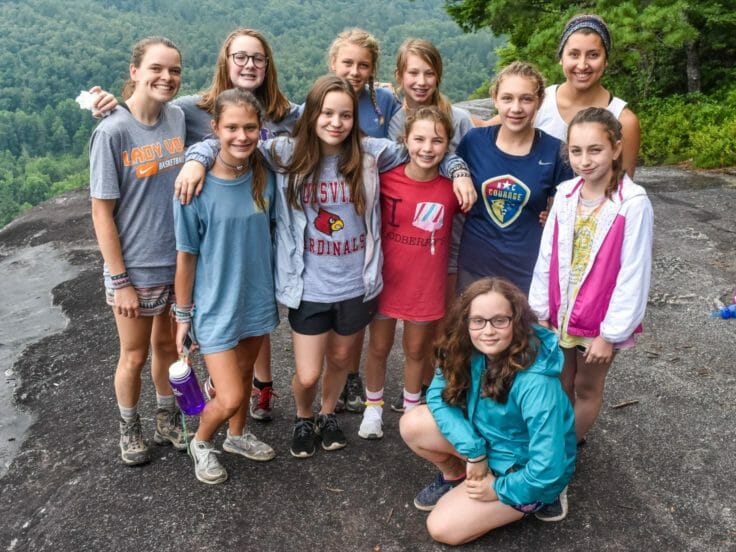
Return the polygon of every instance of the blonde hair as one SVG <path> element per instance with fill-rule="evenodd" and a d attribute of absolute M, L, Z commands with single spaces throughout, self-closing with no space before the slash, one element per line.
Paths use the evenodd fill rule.
<path fill-rule="evenodd" d="M 271 121 L 278 122 L 282 120 L 290 109 L 290 103 L 278 86 L 277 72 L 271 48 L 264 36 L 258 31 L 247 28 L 239 28 L 230 33 L 226 38 L 222 45 L 218 55 L 214 73 L 210 86 L 202 93 L 202 97 L 196 106 L 212 114 L 216 98 L 224 91 L 234 87 L 229 76 L 228 65 L 229 49 L 233 41 L 240 36 L 247 36 L 257 39 L 261 44 L 267 58 L 267 64 L 263 83 L 252 92 L 264 107 L 266 118 Z"/>
<path fill-rule="evenodd" d="M 497 96 L 500 85 L 504 78 L 511 76 L 519 76 L 531 80 L 535 85 L 535 94 L 541 104 L 545 94 L 545 81 L 543 76 L 535 66 L 529 63 L 520 61 L 515 61 L 505 67 L 495 75 L 490 88 L 490 96 L 493 100 Z"/>
<path fill-rule="evenodd" d="M 371 34 L 366 31 L 359 28 L 348 28 L 341 32 L 335 39 L 329 47 L 327 59 L 328 66 L 332 71 L 332 66 L 336 61 L 339 50 L 342 46 L 350 44 L 363 48 L 369 51 L 371 57 L 372 67 L 371 75 L 368 81 L 369 92 L 374 111 L 378 118 L 379 124 L 382 125 L 385 119 L 378 103 L 375 85 L 375 79 L 378 67 L 380 52 L 379 44 L 376 38 Z"/>
<path fill-rule="evenodd" d="M 441 83 L 443 71 L 443 62 L 440 54 L 436 47 L 428 40 L 416 38 L 410 38 L 405 40 L 399 48 L 396 61 L 395 78 L 399 85 L 398 90 L 399 94 L 402 90 L 403 73 L 406 71 L 409 55 L 414 55 L 418 57 L 432 68 L 436 74 L 437 84 L 428 105 L 436 106 L 448 116 L 452 122 L 452 113 L 451 104 L 447 97 L 440 92 L 439 87 Z"/>
<path fill-rule="evenodd" d="M 167 38 L 159 36 L 152 36 L 142 39 L 133 45 L 131 55 L 130 64 L 137 68 L 140 68 L 143 58 L 150 47 L 156 45 L 161 45 L 176 50 L 181 61 L 181 52 L 174 42 Z M 130 99 L 135 89 L 136 83 L 131 79 L 127 79 L 123 85 L 121 94 L 124 100 Z"/>

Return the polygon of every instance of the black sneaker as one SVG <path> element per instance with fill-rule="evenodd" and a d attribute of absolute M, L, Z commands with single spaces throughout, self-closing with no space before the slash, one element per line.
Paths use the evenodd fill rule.
<path fill-rule="evenodd" d="M 360 413 L 364 410 L 366 398 L 363 382 L 359 374 L 349 374 L 343 392 L 345 396 L 345 407 L 348 412 Z"/>
<path fill-rule="evenodd" d="M 339 425 L 336 415 L 334 414 L 322 414 L 318 415 L 315 426 L 315 432 L 317 436 L 321 438 L 323 449 L 330 451 L 344 448 L 347 444 L 346 438 Z"/>
<path fill-rule="evenodd" d="M 537 519 L 547 522 L 555 522 L 563 520 L 568 515 L 567 485 L 560 494 L 557 500 L 553 503 L 544 505 L 541 509 L 534 514 Z"/>
<path fill-rule="evenodd" d="M 397 412 L 404 413 L 404 405 L 403 392 L 398 396 L 394 400 L 390 405 L 391 410 Z M 429 386 L 422 384 L 419 404 L 426 404 L 426 394 Z"/>
<path fill-rule="evenodd" d="M 292 442 L 290 450 L 291 455 L 297 458 L 307 458 L 313 456 L 316 450 L 315 441 L 315 426 L 313 418 L 302 418 L 296 417 L 293 433 Z"/>
<path fill-rule="evenodd" d="M 433 481 L 419 492 L 414 499 L 414 504 L 416 508 L 422 511 L 429 511 L 433 510 L 440 498 L 452 489 L 464 481 L 464 477 L 458 480 L 449 481 L 445 480 L 441 472 L 439 472 Z"/>

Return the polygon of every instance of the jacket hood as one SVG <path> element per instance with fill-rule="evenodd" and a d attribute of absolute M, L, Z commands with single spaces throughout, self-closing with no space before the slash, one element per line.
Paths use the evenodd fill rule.
<path fill-rule="evenodd" d="M 558 377 L 561 373 L 564 360 L 562 352 L 558 345 L 558 338 L 555 332 L 535 324 L 533 327 L 534 332 L 539 339 L 539 348 L 537 356 L 533 364 L 524 371 Z"/>

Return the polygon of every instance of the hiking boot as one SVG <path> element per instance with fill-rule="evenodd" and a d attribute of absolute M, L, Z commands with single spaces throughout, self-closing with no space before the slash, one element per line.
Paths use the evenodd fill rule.
<path fill-rule="evenodd" d="M 567 486 L 566 486 L 555 501 L 550 504 L 546 504 L 534 514 L 537 519 L 547 522 L 555 522 L 563 520 L 567 515 L 568 511 Z"/>
<path fill-rule="evenodd" d="M 391 410 L 397 412 L 403 413 L 405 411 L 404 404 L 403 392 L 398 396 L 394 400 L 390 405 Z M 426 404 L 426 394 L 429 386 L 422 384 L 420 397 L 419 404 Z"/>
<path fill-rule="evenodd" d="M 259 389 L 254 386 L 252 389 L 252 393 L 250 399 L 250 415 L 252 419 L 265 422 L 272 420 L 272 413 L 274 401 L 277 396 L 274 392 L 272 385 L 266 385 L 263 389 Z"/>
<path fill-rule="evenodd" d="M 367 406 L 363 414 L 363 416 L 358 433 L 361 438 L 370 440 L 382 438 L 383 434 L 382 427 L 382 407 L 378 406 Z"/>
<path fill-rule="evenodd" d="M 295 421 L 290 451 L 291 455 L 297 458 L 307 458 L 313 456 L 316 450 L 315 441 L 315 433 L 314 420 L 311 418 L 301 418 L 297 417 Z"/>
<path fill-rule="evenodd" d="M 448 481 L 444 479 L 442 473 L 438 473 L 434 481 L 428 485 L 417 494 L 414 500 L 414 504 L 417 509 L 424 511 L 431 511 L 436 505 L 440 498 L 463 481 L 464 477 L 458 480 Z"/>
<path fill-rule="evenodd" d="M 204 382 L 204 393 L 207 399 L 210 400 L 214 399 L 216 393 L 214 385 L 209 375 Z"/>
<path fill-rule="evenodd" d="M 273 459 L 277 453 L 267 444 L 261 441 L 249 431 L 244 431 L 242 435 L 234 436 L 228 432 L 225 440 L 222 446 L 223 450 L 230 453 L 241 455 L 251 460 L 258 461 L 268 461 Z"/>
<path fill-rule="evenodd" d="M 189 447 L 190 453 L 193 459 L 196 478 L 200 481 L 207 484 L 218 484 L 223 482 L 227 479 L 228 475 L 226 470 L 220 463 L 216 456 L 220 452 L 215 450 L 211 442 L 207 441 L 202 441 L 192 438 Z"/>
<path fill-rule="evenodd" d="M 139 465 L 144 464 L 150 461 L 150 456 L 149 449 L 143 438 L 140 417 L 136 414 L 135 418 L 129 422 L 121 419 L 119 423 L 120 433 L 120 439 L 119 443 L 122 461 L 127 465 Z"/>
<path fill-rule="evenodd" d="M 345 400 L 344 398 L 346 411 L 356 413 L 364 412 L 366 397 L 362 380 L 359 374 L 349 374 L 344 388 Z"/>
<path fill-rule="evenodd" d="M 187 444 L 184 433 L 182 415 L 181 411 L 177 407 L 172 411 L 161 408 L 157 410 L 155 418 L 155 425 L 154 440 L 156 444 L 161 445 L 170 444 L 176 449 L 182 451 L 187 449 Z"/>
<path fill-rule="evenodd" d="M 343 448 L 347 445 L 347 440 L 339 425 L 336 415 L 334 413 L 330 414 L 322 414 L 318 415 L 315 425 L 315 434 L 322 440 L 322 448 L 329 451 L 336 450 Z"/>

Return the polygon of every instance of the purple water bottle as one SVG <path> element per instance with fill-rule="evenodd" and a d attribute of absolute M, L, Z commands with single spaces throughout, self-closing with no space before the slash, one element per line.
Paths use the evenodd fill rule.
<path fill-rule="evenodd" d="M 205 399 L 200 387 L 195 373 L 185 358 L 181 358 L 169 367 L 169 380 L 181 411 L 186 415 L 193 416 L 199 415 L 205 406 Z"/>

